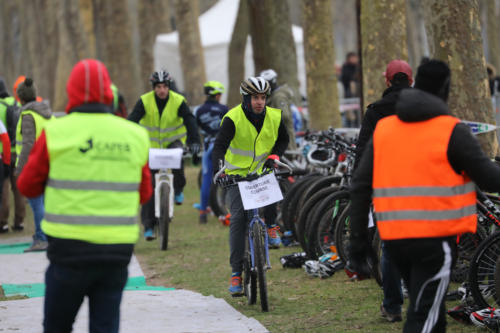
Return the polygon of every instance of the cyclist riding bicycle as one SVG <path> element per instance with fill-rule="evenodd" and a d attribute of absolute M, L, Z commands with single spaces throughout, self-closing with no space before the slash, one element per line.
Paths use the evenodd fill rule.
<path fill-rule="evenodd" d="M 200 152 L 200 140 L 194 116 L 190 110 L 184 97 L 180 94 L 170 90 L 172 79 L 168 72 L 164 70 L 160 70 L 153 73 L 150 78 L 153 90 L 142 95 L 136 104 L 128 119 L 140 124 L 148 130 L 150 140 L 151 148 L 181 148 L 186 142 L 194 157 Z M 150 200 L 141 208 L 141 218 L 144 229 L 144 236 L 149 242 L 155 238 L 153 228 L 156 222 L 154 211 L 154 193 Z M 174 199 L 176 204 L 180 205 L 183 201 L 183 189 L 186 183 L 183 163 L 180 169 L 171 170 L 174 176 Z M 157 171 L 151 170 L 153 185 L 154 186 L 154 175 Z"/>
<path fill-rule="evenodd" d="M 213 167 L 215 172 L 219 171 L 221 163 L 226 165 L 228 175 L 238 175 L 245 176 L 251 173 L 261 173 L 264 168 L 274 167 L 274 160 L 279 158 L 285 151 L 288 145 L 289 137 L 282 119 L 282 114 L 281 110 L 266 106 L 266 100 L 270 93 L 270 84 L 261 77 L 249 77 L 240 84 L 240 92 L 243 97 L 242 103 L 229 111 L 224 117 L 214 144 L 213 155 Z M 241 273 L 243 268 L 246 230 L 251 217 L 244 209 L 238 187 L 230 187 L 227 191 L 226 198 L 231 215 L 230 222 L 230 264 L 232 269 L 231 282 L 229 292 L 234 296 L 241 296 L 243 293 Z M 269 242 L 270 247 L 279 247 L 281 241 L 277 232 L 278 228 L 275 223 L 277 213 L 275 204 L 264 207 L 264 219 L 268 228 Z"/>
<path fill-rule="evenodd" d="M 195 112 L 195 118 L 204 138 L 204 151 L 202 161 L 202 179 L 199 212 L 200 210 L 199 223 L 207 223 L 207 209 L 212 181 L 212 154 L 215 138 L 219 130 L 221 121 L 223 117 L 228 111 L 228 107 L 220 102 L 221 97 L 224 92 L 224 88 L 223 84 L 217 81 L 209 81 L 204 84 L 204 92 L 207 97 L 205 103 L 198 107 Z"/>

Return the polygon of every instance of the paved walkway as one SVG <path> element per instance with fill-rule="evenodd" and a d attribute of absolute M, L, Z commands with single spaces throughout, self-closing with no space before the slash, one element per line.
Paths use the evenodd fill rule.
<path fill-rule="evenodd" d="M 150 333 L 161 332 L 269 332 L 256 319 L 246 317 L 234 309 L 224 300 L 186 290 L 178 290 L 170 288 L 147 286 L 144 275 L 137 260 L 134 256 L 129 266 L 129 278 L 121 306 L 121 315 L 120 332 L 127 333 L 146 332 Z M 16 331 L 25 333 L 42 331 L 44 283 L 44 273 L 48 263 L 45 253 L 23 253 L 24 248 L 28 247 L 28 239 L 9 239 L 7 244 L 5 240 L 0 241 L 0 283 L 7 297 L 18 294 L 30 297 L 26 299 L 0 302 L 0 332 Z M 73 333 L 88 332 L 88 307 L 86 301 L 81 308 L 74 325 Z"/>

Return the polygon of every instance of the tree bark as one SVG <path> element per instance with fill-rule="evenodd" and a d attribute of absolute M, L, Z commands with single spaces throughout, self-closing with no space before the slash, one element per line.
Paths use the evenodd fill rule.
<path fill-rule="evenodd" d="M 500 25 L 498 21 L 500 18 L 500 4 L 494 0 L 490 0 L 486 2 L 487 6 L 486 32 L 488 44 L 487 53 L 487 58 L 489 62 L 496 68 L 497 74 L 500 73 L 500 31 L 499 33 Z"/>
<path fill-rule="evenodd" d="M 201 104 L 204 100 L 203 85 L 206 80 L 206 76 L 204 59 L 198 22 L 198 13 L 199 15 L 198 2 L 195 0 L 175 0 L 176 22 L 179 35 L 179 40 L 181 63 L 184 76 L 184 80 L 185 94 L 188 101 L 191 105 L 196 105 Z"/>
<path fill-rule="evenodd" d="M 420 63 L 422 58 L 429 55 L 429 50 L 427 38 L 425 31 L 425 25 L 423 15 L 422 1 L 418 0 L 406 0 L 407 34 L 408 43 L 409 63 L 415 73 Z"/>
<path fill-rule="evenodd" d="M 325 0 L 302 0 L 304 44 L 304 50 L 306 66 L 307 86 L 308 105 L 310 117 L 311 128 L 319 130 L 325 129 L 329 126 L 340 127 L 341 123 L 338 101 L 337 85 L 337 81 L 335 73 L 335 54 L 333 40 L 333 29 L 324 29 L 331 26 L 332 15 L 330 2 Z"/>
<path fill-rule="evenodd" d="M 426 0 L 425 8 L 427 21 L 426 26 L 435 52 L 434 57 L 448 63 L 452 72 L 450 95 L 448 101 L 451 113 L 459 119 L 495 124 L 495 120 L 490 96 L 482 43 L 481 30 L 478 13 L 478 4 L 476 0 Z M 494 131 L 477 136 L 483 148 L 491 158 L 496 154 L 498 147 L 498 142 Z"/>
<path fill-rule="evenodd" d="M 381 98 L 383 92 L 386 88 L 385 79 L 383 75 L 387 65 L 391 60 L 398 59 L 407 60 L 408 56 L 407 50 L 405 0 L 362 0 L 361 7 L 362 60 L 363 82 L 363 110 L 370 104 Z"/>
<path fill-rule="evenodd" d="M 139 60 L 136 55 L 133 40 L 133 30 L 131 20 L 131 15 L 128 6 L 128 0 L 116 0 L 112 1 L 102 0 L 93 0 L 94 8 L 94 28 L 96 32 L 97 56 L 107 67 L 111 80 L 119 89 L 124 98 L 128 108 L 132 107 L 140 95 L 144 92 L 139 75 L 140 75 Z"/>
<path fill-rule="evenodd" d="M 290 17 L 290 10 L 287 0 L 275 0 L 271 1 L 261 0 L 248 0 L 249 11 L 250 15 L 250 29 L 252 40 L 252 47 L 256 74 L 263 70 L 271 68 L 275 70 L 278 74 L 278 84 L 288 84 L 295 92 L 298 98 L 298 90 L 299 84 L 297 74 L 297 58 Z"/>
<path fill-rule="evenodd" d="M 241 96 L 239 90 L 240 84 L 245 78 L 245 54 L 247 39 L 249 32 L 248 4 L 246 0 L 240 0 L 238 11 L 228 50 L 228 64 L 229 86 L 227 90 L 228 96 L 227 104 L 230 108 L 240 103 L 241 103 Z"/>
<path fill-rule="evenodd" d="M 149 78 L 154 69 L 153 49 L 156 37 L 159 34 L 167 33 L 172 31 L 170 23 L 170 18 L 168 4 L 167 2 L 160 0 L 142 0 L 137 2 L 138 8 L 138 24 L 140 43 L 140 75 L 141 89 L 146 90 L 150 88 Z"/>

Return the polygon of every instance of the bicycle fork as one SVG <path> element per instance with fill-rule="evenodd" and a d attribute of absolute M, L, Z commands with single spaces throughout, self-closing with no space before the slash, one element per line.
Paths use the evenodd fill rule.
<path fill-rule="evenodd" d="M 255 223 L 259 223 L 263 229 L 264 233 L 264 247 L 266 259 L 266 264 L 265 269 L 271 269 L 269 254 L 268 240 L 267 227 L 265 223 L 259 218 L 254 216 L 251 221 L 249 225 L 249 241 L 251 260 L 251 270 L 254 271 L 255 269 L 255 253 L 253 243 L 253 226 Z"/>

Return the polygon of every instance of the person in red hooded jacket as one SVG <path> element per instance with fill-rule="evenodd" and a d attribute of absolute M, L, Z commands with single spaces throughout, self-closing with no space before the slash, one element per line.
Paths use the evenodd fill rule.
<path fill-rule="evenodd" d="M 75 64 L 67 83 L 68 103 L 65 110 L 70 114 L 48 122 L 36 142 L 18 179 L 18 189 L 28 198 L 45 194 L 45 215 L 41 226 L 48 239 L 47 255 L 50 263 L 45 275 L 44 332 L 71 332 L 73 323 L 85 296 L 89 298 L 89 332 L 118 332 L 121 300 L 128 274 L 127 266 L 130 261 L 135 243 L 140 235 L 136 217 L 139 204 L 148 201 L 152 191 L 148 160 L 149 139 L 146 130 L 138 125 L 111 114 L 112 93 L 107 69 L 101 62 L 93 59 L 85 59 Z"/>

